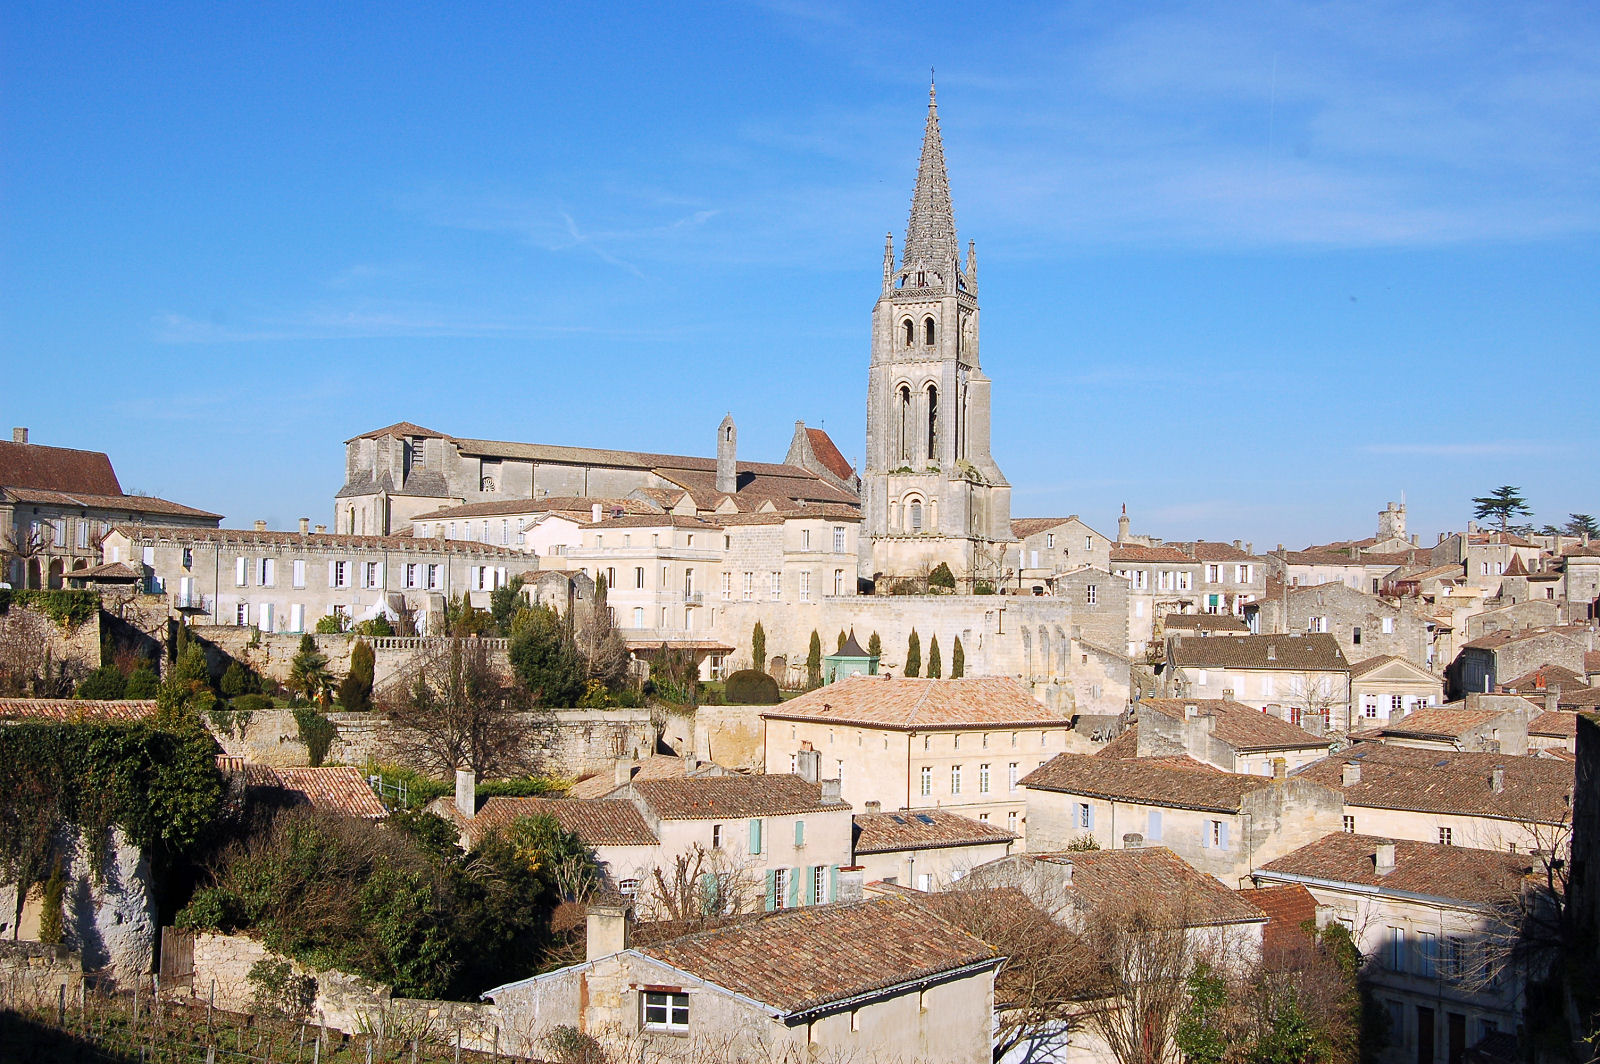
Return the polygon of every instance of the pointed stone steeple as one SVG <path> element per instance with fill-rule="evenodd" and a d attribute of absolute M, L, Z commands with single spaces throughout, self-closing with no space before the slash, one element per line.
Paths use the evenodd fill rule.
<path fill-rule="evenodd" d="M 934 85 L 930 82 L 929 107 L 916 187 L 914 192 L 902 260 L 902 267 L 919 261 L 931 264 L 953 263 L 958 255 L 955 225 L 941 138 Z"/>

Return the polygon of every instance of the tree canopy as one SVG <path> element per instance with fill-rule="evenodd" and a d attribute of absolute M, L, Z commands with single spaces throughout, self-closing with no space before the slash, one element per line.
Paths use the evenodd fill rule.
<path fill-rule="evenodd" d="M 1487 519 L 1497 522 L 1502 533 L 1510 531 L 1510 522 L 1517 517 L 1531 515 L 1532 512 L 1518 487 L 1503 484 L 1485 496 L 1473 498 L 1475 519 Z"/>

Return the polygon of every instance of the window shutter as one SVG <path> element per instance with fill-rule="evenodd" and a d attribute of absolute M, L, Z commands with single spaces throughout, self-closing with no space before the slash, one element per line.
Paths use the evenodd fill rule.
<path fill-rule="evenodd" d="M 801 818 L 794 821 L 794 843 L 796 847 L 802 847 L 805 843 L 805 822 Z"/>
<path fill-rule="evenodd" d="M 749 854 L 758 855 L 762 852 L 761 846 L 762 842 L 762 822 L 758 819 L 754 819 L 749 822 Z"/>
<path fill-rule="evenodd" d="M 330 561 L 328 564 L 328 587 L 335 588 L 338 586 L 337 581 L 337 573 L 336 562 Z"/>
<path fill-rule="evenodd" d="M 1229 849 L 1229 824 L 1226 822 L 1220 822 L 1220 848 L 1225 849 Z"/>
<path fill-rule="evenodd" d="M 799 868 L 791 868 L 789 879 L 788 902 L 791 907 L 798 907 L 800 903 L 800 889 L 803 869 Z"/>
<path fill-rule="evenodd" d="M 838 887 L 838 878 L 839 866 L 833 865 L 829 866 L 828 881 L 828 895 L 827 900 L 830 902 L 835 902 L 839 899 L 837 893 Z"/>
<path fill-rule="evenodd" d="M 1201 828 L 1201 848 L 1210 849 L 1210 830 L 1212 821 L 1202 821 Z"/>
<path fill-rule="evenodd" d="M 247 579 L 248 559 L 244 557 L 236 557 L 235 578 L 236 586 L 247 586 Z"/>
<path fill-rule="evenodd" d="M 375 581 L 372 586 L 379 588 L 385 587 L 385 563 L 377 562 L 375 568 Z"/>
<path fill-rule="evenodd" d="M 1159 841 L 1162 836 L 1162 811 L 1157 809 L 1151 809 L 1148 815 L 1147 828 L 1147 836 L 1154 841 Z"/>
<path fill-rule="evenodd" d="M 1088 813 L 1088 830 L 1093 831 L 1095 827 L 1095 811 L 1093 805 L 1091 804 L 1086 806 Z"/>
<path fill-rule="evenodd" d="M 703 914 L 709 915 L 717 910 L 717 878 L 715 874 L 707 872 L 700 875 L 700 890 Z"/>
<path fill-rule="evenodd" d="M 776 910 L 775 879 L 775 871 L 769 868 L 765 874 L 765 910 L 770 912 Z"/>

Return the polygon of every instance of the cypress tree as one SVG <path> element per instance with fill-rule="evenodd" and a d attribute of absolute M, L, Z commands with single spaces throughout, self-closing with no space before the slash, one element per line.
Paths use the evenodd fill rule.
<path fill-rule="evenodd" d="M 807 676 L 808 688 L 814 689 L 821 686 L 822 651 L 820 637 L 817 631 L 812 631 L 807 661 Z"/>
<path fill-rule="evenodd" d="M 909 638 L 904 671 L 904 675 L 909 678 L 914 678 L 920 676 L 921 666 L 921 653 L 920 640 L 917 632 L 914 628 Z"/>
<path fill-rule="evenodd" d="M 930 646 L 927 673 L 928 678 L 942 678 L 942 664 L 939 646 L 936 634 L 930 641 Z"/>
<path fill-rule="evenodd" d="M 882 645 L 880 635 L 874 630 L 870 636 L 867 648 L 869 656 L 881 657 L 882 651 Z"/>
<path fill-rule="evenodd" d="M 752 631 L 752 668 L 763 672 L 767 671 L 766 642 L 764 629 L 760 621 L 756 621 Z"/>
<path fill-rule="evenodd" d="M 838 634 L 837 641 L 836 652 L 842 651 L 844 649 L 847 638 L 846 634 L 844 630 L 840 630 Z"/>
<path fill-rule="evenodd" d="M 964 649 L 959 636 L 954 641 L 951 658 L 951 678 L 956 679 L 964 677 Z"/>

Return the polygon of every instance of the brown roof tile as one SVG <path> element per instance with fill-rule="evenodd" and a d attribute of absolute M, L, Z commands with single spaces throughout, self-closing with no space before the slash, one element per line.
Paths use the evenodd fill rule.
<path fill-rule="evenodd" d="M 1192 555 L 1197 561 L 1208 562 L 1250 562 L 1260 560 L 1255 556 L 1228 543 L 1204 541 L 1197 541 L 1191 547 Z"/>
<path fill-rule="evenodd" d="M 1119 759 L 1126 759 L 1138 757 L 1138 727 L 1135 723 L 1126 727 L 1092 756 Z"/>
<path fill-rule="evenodd" d="M 1162 625 L 1167 632 L 1230 632 L 1249 633 L 1249 626 L 1242 618 L 1229 614 L 1166 614 Z"/>
<path fill-rule="evenodd" d="M 0 488 L 28 488 L 64 492 L 85 492 L 96 495 L 121 496 L 122 490 L 108 456 L 101 452 L 4 441 L 0 441 Z"/>
<path fill-rule="evenodd" d="M 956 679 L 893 678 L 854 676 L 797 697 L 762 714 L 768 719 L 818 721 L 909 731 L 1014 726 L 1068 726 L 1071 719 L 1039 703 L 1017 682 L 1007 677 L 971 677 Z"/>
<path fill-rule="evenodd" d="M 0 698 L 0 720 L 14 721 L 37 720 L 78 723 L 121 723 L 142 720 L 152 716 L 156 710 L 156 699 L 119 700 Z"/>
<path fill-rule="evenodd" d="M 806 431 L 813 453 L 820 463 L 841 480 L 849 481 L 855 472 L 826 432 L 819 428 L 808 427 Z"/>
<path fill-rule="evenodd" d="M 820 785 L 791 774 L 773 774 L 666 778 L 634 782 L 633 790 L 657 818 L 669 820 L 760 817 L 815 812 L 850 811 L 851 805 L 839 799 L 824 799 Z"/>
<path fill-rule="evenodd" d="M 444 434 L 428 429 L 407 421 L 402 421 L 386 427 L 369 431 L 344 442 L 348 443 L 358 439 L 378 438 L 383 436 L 404 437 L 416 437 L 449 438 Z"/>
<path fill-rule="evenodd" d="M 295 767 L 277 767 L 245 761 L 242 766 L 246 787 L 282 790 L 298 796 L 314 808 L 369 819 L 380 819 L 387 816 L 387 810 L 370 787 L 359 769 L 353 766 Z"/>
<path fill-rule="evenodd" d="M 1269 777 L 1220 772 L 1204 772 L 1158 763 L 1166 759 L 1142 758 L 1108 758 L 1092 755 L 1062 753 L 1022 778 L 1021 783 L 1028 788 L 1167 807 L 1233 813 L 1241 808 L 1245 793 L 1275 784 Z"/>
<path fill-rule="evenodd" d="M 943 809 L 919 809 L 893 813 L 859 814 L 854 817 L 855 835 L 854 852 L 858 855 L 1012 842 L 1018 838 L 1015 834 L 983 822 Z"/>
<path fill-rule="evenodd" d="M 1552 736 L 1575 740 L 1577 713 L 1560 711 L 1548 712 L 1540 712 L 1528 725 L 1529 735 Z"/>
<path fill-rule="evenodd" d="M 1124 904 L 1134 896 L 1169 901 L 1178 907 L 1185 927 L 1264 922 L 1265 913 L 1241 900 L 1238 892 L 1230 889 L 1214 877 L 1197 870 L 1164 846 L 1148 846 L 1140 848 L 1029 854 L 1025 859 L 1072 865 L 1071 886 L 1063 888 L 1087 909 Z"/>
<path fill-rule="evenodd" d="M 588 846 L 655 846 L 659 841 L 635 805 L 626 799 L 558 799 L 531 797 L 493 797 L 484 802 L 472 819 L 462 818 L 452 800 L 446 796 L 430 806 L 455 823 L 473 844 L 493 833 L 508 827 L 518 818 L 547 815 L 555 819 L 562 828 L 575 834 Z"/>
<path fill-rule="evenodd" d="M 1515 896 L 1533 863 L 1528 855 L 1400 839 L 1393 840 L 1338 831 L 1262 866 L 1258 873 L 1288 875 L 1486 905 L 1501 902 Z M 1381 876 L 1376 871 L 1376 850 L 1379 843 L 1392 841 L 1395 846 L 1395 869 Z"/>
<path fill-rule="evenodd" d="M 528 556 L 520 550 L 470 541 L 415 537 L 409 534 L 384 536 L 302 533 L 295 531 L 229 529 L 117 524 L 112 528 L 134 540 L 165 540 L 182 544 L 205 543 L 209 544 L 334 550 L 347 549 L 389 549 L 417 553 L 445 553 L 520 559 L 526 561 Z"/>
<path fill-rule="evenodd" d="M 203 519 L 220 520 L 220 515 L 149 495 L 96 494 L 38 489 L 5 487 L 3 492 L 16 501 L 61 506 L 118 510 L 131 514 L 157 515 L 171 517 L 191 517 Z"/>
<path fill-rule="evenodd" d="M 1070 515 L 1066 517 L 1047 517 L 1015 518 L 1010 522 L 1013 535 L 1019 539 L 1024 539 L 1030 536 L 1053 529 L 1070 522 L 1081 520 L 1075 515 Z"/>
<path fill-rule="evenodd" d="M 975 965 L 1001 961 L 991 947 L 899 896 L 882 896 L 858 903 L 795 909 L 642 948 L 638 951 L 687 973 L 790 1014 L 801 1013 L 835 1002 Z"/>
<path fill-rule="evenodd" d="M 638 781 L 686 776 L 685 759 L 674 755 L 654 755 L 638 761 L 632 771 L 631 780 Z M 592 799 L 606 797 L 625 784 L 618 784 L 614 773 L 607 771 L 576 782 L 567 791 L 566 797 L 576 799 Z"/>
<path fill-rule="evenodd" d="M 1239 897 L 1268 915 L 1268 922 L 1263 931 L 1263 949 L 1269 951 L 1285 949 L 1310 940 L 1303 926 L 1307 920 L 1315 921 L 1317 911 L 1317 901 L 1304 886 L 1298 883 L 1279 886 L 1263 886 L 1238 892 Z"/>
<path fill-rule="evenodd" d="M 1297 726 L 1249 706 L 1221 699 L 1152 699 L 1143 699 L 1138 705 L 1177 720 L 1185 719 L 1188 706 L 1193 706 L 1199 715 L 1214 717 L 1213 737 L 1241 751 L 1258 751 L 1283 749 L 1328 748 L 1328 740 L 1313 735 Z"/>
<path fill-rule="evenodd" d="M 1427 749 L 1364 742 L 1299 769 L 1292 775 L 1340 790 L 1348 806 L 1469 815 L 1549 824 L 1566 822 L 1574 780 L 1572 765 L 1537 757 Z M 1348 786 L 1342 784 L 1343 768 L 1346 763 L 1360 764 L 1361 780 Z M 1504 768 L 1503 790 L 1497 794 L 1490 783 L 1496 767 Z"/>
<path fill-rule="evenodd" d="M 1385 736 L 1442 740 L 1457 740 L 1472 730 L 1482 727 L 1494 719 L 1504 715 L 1503 711 L 1440 707 L 1421 707 L 1402 717 L 1394 719 L 1380 729 Z"/>
<path fill-rule="evenodd" d="M 1169 644 L 1169 654 L 1174 664 L 1183 667 L 1226 668 L 1299 671 L 1308 670 L 1334 671 L 1348 669 L 1348 664 L 1334 636 L 1326 634 L 1266 635 L 1187 639 Z"/>
<path fill-rule="evenodd" d="M 410 521 L 423 521 L 456 518 L 556 512 L 582 515 L 586 523 L 592 513 L 592 509 L 597 503 L 607 515 L 619 508 L 626 513 L 646 514 L 660 512 L 654 505 L 636 499 L 614 498 L 594 498 L 574 496 L 553 497 L 548 496 L 535 499 L 509 499 L 449 506 L 415 516 Z"/>
<path fill-rule="evenodd" d="M 1113 544 L 1110 551 L 1110 559 L 1111 563 L 1124 562 L 1134 563 L 1147 562 L 1167 562 L 1195 564 L 1195 559 L 1175 548 L 1165 546 L 1155 547 L 1132 544 Z"/>

